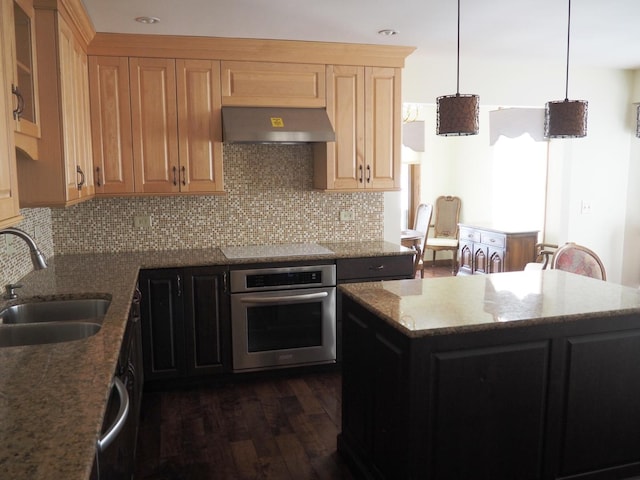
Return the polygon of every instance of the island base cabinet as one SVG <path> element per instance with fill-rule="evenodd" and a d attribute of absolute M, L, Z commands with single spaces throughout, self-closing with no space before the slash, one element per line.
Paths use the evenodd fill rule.
<path fill-rule="evenodd" d="M 640 364 L 638 357 L 640 350 L 640 330 L 570 337 L 567 342 L 569 364 L 566 397 L 567 414 L 564 423 L 559 474 L 563 478 L 640 478 Z M 580 473 L 601 470 L 610 471 L 610 477 L 593 477 L 591 473 Z M 627 465 L 626 469 L 615 466 Z"/>
<path fill-rule="evenodd" d="M 410 442 L 405 435 L 408 431 L 410 418 L 407 414 L 408 377 L 408 348 L 404 339 L 389 332 L 382 334 L 363 317 L 367 312 L 353 312 L 343 319 L 343 338 L 348 348 L 344 350 L 343 379 L 343 420 L 342 433 L 338 441 L 339 450 L 352 449 L 359 453 L 347 456 L 352 458 L 366 458 L 375 473 L 373 478 L 407 478 Z"/>
<path fill-rule="evenodd" d="M 631 315 L 604 315 L 600 318 L 471 332 L 420 336 L 405 334 L 348 296 L 343 297 L 343 365 L 342 430 L 338 437 L 338 451 L 357 473 L 358 478 L 378 479 L 477 480 L 515 479 L 532 480 L 579 480 L 640 479 L 640 317 Z"/>

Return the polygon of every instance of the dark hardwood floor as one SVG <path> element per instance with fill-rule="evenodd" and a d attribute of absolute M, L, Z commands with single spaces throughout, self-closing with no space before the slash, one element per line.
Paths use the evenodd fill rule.
<path fill-rule="evenodd" d="M 217 387 L 204 387 L 180 391 L 144 392 L 138 444 L 136 480 L 274 479 L 354 479 L 336 452 L 336 439 L 341 423 L 341 381 L 339 372 L 307 374 L 285 378 L 245 381 Z"/>
<path fill-rule="evenodd" d="M 137 451 L 136 480 L 242 480 L 246 479 L 301 480 L 355 480 L 350 471 L 336 451 L 336 439 L 341 427 L 341 377 L 339 371 L 250 380 L 224 385 L 144 393 Z M 450 266 L 434 267 L 425 268 L 425 278 L 451 275 Z"/>

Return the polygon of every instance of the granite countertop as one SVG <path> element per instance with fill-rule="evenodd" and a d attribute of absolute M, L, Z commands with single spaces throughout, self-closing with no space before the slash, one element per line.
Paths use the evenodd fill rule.
<path fill-rule="evenodd" d="M 20 301 L 27 301 L 31 298 L 90 293 L 111 296 L 111 303 L 99 333 L 84 340 L 46 345 L 0 348 L 0 479 L 59 480 L 85 480 L 89 478 L 95 451 L 95 443 L 99 435 L 132 299 L 140 269 L 256 263 L 256 260 L 228 260 L 217 247 L 209 249 L 146 252 L 64 255 L 48 259 L 49 268 L 31 272 L 20 281 L 24 286 L 18 292 Z M 263 262 L 278 261 L 328 259 L 413 254 L 408 248 L 385 242 L 354 242 L 350 243 L 322 243 L 334 253 L 330 255 L 263 258 Z M 0 309 L 13 302 L 0 299 Z"/>
<path fill-rule="evenodd" d="M 432 336 L 556 322 L 574 321 L 597 316 L 601 317 L 623 314 L 640 314 L 640 290 L 557 270 L 511 272 L 484 275 L 348 284 L 339 286 L 340 290 L 405 334 L 410 337 Z"/>

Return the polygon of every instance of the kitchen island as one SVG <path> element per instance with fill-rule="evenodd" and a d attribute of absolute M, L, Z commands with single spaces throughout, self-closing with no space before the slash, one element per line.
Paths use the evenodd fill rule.
<path fill-rule="evenodd" d="M 146 252 L 127 252 L 92 254 L 64 255 L 48 259 L 48 268 L 30 273 L 19 281 L 25 286 L 18 290 L 19 298 L 13 301 L 0 300 L 0 310 L 11 303 L 71 295 L 97 295 L 110 298 L 111 302 L 98 333 L 83 340 L 51 344 L 0 348 L 0 479 L 31 480 L 87 480 L 90 476 L 95 449 L 119 356 L 140 269 L 175 268 L 194 266 L 228 266 L 256 263 L 256 259 L 229 260 L 218 248 Z M 410 249 L 382 241 L 327 243 L 321 244 L 332 252 L 328 255 L 263 258 L 259 261 L 303 261 L 323 260 L 334 261 L 351 258 L 414 255 Z"/>
<path fill-rule="evenodd" d="M 608 479 L 637 478 L 640 473 L 640 294 L 639 290 L 555 270 L 532 272 L 510 272 L 489 275 L 342 285 L 343 303 L 343 429 L 338 438 L 338 450 L 365 478 L 440 479 Z"/>

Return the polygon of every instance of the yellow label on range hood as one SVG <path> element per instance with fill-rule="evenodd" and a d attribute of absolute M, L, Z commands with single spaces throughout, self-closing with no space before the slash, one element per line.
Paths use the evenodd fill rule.
<path fill-rule="evenodd" d="M 282 118 L 280 117 L 270 117 L 272 127 L 275 128 L 284 128 L 284 122 Z"/>

